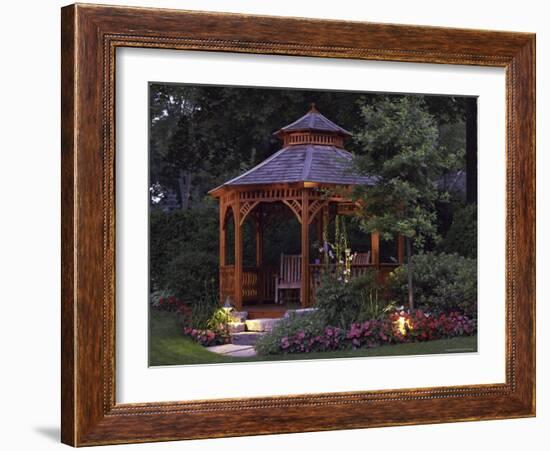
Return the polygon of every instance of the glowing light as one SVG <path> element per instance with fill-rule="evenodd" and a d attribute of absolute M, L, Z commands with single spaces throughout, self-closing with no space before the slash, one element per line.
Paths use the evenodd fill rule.
<path fill-rule="evenodd" d="M 228 296 L 227 295 L 224 305 L 222 306 L 222 310 L 227 314 L 234 310 L 234 309 L 231 303 L 231 298 Z"/>
<path fill-rule="evenodd" d="M 412 325 L 409 319 L 406 318 L 402 316 L 400 316 L 395 322 L 398 330 L 401 334 L 402 335 L 406 335 L 407 331 L 411 329 L 412 329 Z"/>

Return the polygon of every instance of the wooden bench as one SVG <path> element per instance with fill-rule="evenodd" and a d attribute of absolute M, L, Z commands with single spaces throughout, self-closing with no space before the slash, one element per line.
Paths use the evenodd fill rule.
<path fill-rule="evenodd" d="M 281 254 L 280 261 L 280 269 L 275 282 L 275 304 L 279 303 L 279 290 L 284 289 L 296 289 L 301 290 L 301 255 L 289 255 Z"/>
<path fill-rule="evenodd" d="M 369 251 L 365 253 L 356 253 L 352 260 L 351 265 L 366 265 L 370 264 L 370 251 Z"/>

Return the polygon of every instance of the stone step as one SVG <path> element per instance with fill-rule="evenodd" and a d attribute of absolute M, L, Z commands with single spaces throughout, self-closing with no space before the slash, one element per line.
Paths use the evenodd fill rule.
<path fill-rule="evenodd" d="M 248 312 L 246 311 L 238 311 L 234 310 L 229 313 L 229 314 L 231 322 L 244 322 L 248 317 Z"/>
<path fill-rule="evenodd" d="M 235 345 L 248 345 L 253 346 L 265 333 L 263 332 L 241 332 L 235 333 L 230 334 L 231 339 L 231 343 Z"/>
<path fill-rule="evenodd" d="M 251 357 L 256 355 L 256 352 L 253 346 L 249 345 L 224 344 L 218 346 L 206 347 L 205 349 L 209 351 L 217 354 L 235 357 Z"/>
<path fill-rule="evenodd" d="M 280 318 L 259 318 L 257 319 L 250 319 L 245 321 L 246 329 L 247 331 L 260 332 L 267 332 L 271 331 L 277 322 L 281 320 Z"/>
<path fill-rule="evenodd" d="M 243 322 L 229 322 L 228 325 L 229 333 L 231 334 L 236 333 L 245 332 L 246 328 L 245 323 Z"/>

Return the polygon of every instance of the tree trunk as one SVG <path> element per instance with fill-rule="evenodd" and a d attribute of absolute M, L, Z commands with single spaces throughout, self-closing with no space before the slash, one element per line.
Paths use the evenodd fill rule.
<path fill-rule="evenodd" d="M 412 268 L 411 251 L 412 246 L 411 240 L 408 236 L 406 239 L 407 267 L 408 295 L 408 301 L 410 311 L 414 310 L 413 286 Z"/>
<path fill-rule="evenodd" d="M 477 114 L 477 98 L 473 97 L 466 100 L 466 199 L 468 203 L 473 203 L 477 201 L 477 151 L 478 141 Z"/>
<path fill-rule="evenodd" d="M 192 177 L 190 173 L 186 173 L 181 170 L 178 179 L 178 184 L 180 192 L 181 204 L 181 208 L 186 211 L 189 207 L 189 202 L 191 187 L 191 179 Z"/>

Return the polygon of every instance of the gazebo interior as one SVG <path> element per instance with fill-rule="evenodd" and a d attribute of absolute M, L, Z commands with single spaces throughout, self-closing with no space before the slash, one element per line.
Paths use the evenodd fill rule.
<path fill-rule="evenodd" d="M 291 307 L 309 307 L 315 304 L 315 293 L 322 268 L 319 246 L 323 241 L 323 232 L 337 215 L 353 216 L 359 207 L 349 197 L 353 185 L 373 185 L 376 181 L 373 177 L 358 174 L 353 168 L 352 154 L 344 149 L 344 142 L 351 134 L 325 117 L 312 105 L 311 110 L 301 118 L 274 133 L 284 143 L 281 149 L 256 166 L 235 178 L 212 190 L 210 194 L 219 200 L 219 256 L 220 302 L 228 301 L 238 309 L 272 310 L 283 311 Z M 373 233 L 361 244 L 358 255 L 351 261 L 352 278 L 374 268 L 381 278 L 403 262 L 403 237 L 397 237 L 384 253 L 379 234 Z M 298 245 L 289 250 L 282 249 L 274 258 L 272 248 L 270 262 L 264 256 L 265 233 L 275 236 L 281 221 L 295 221 L 300 238 Z M 255 235 L 246 241 L 253 244 L 253 249 L 243 249 L 243 233 Z M 289 299 L 300 301 L 294 305 Z"/>

